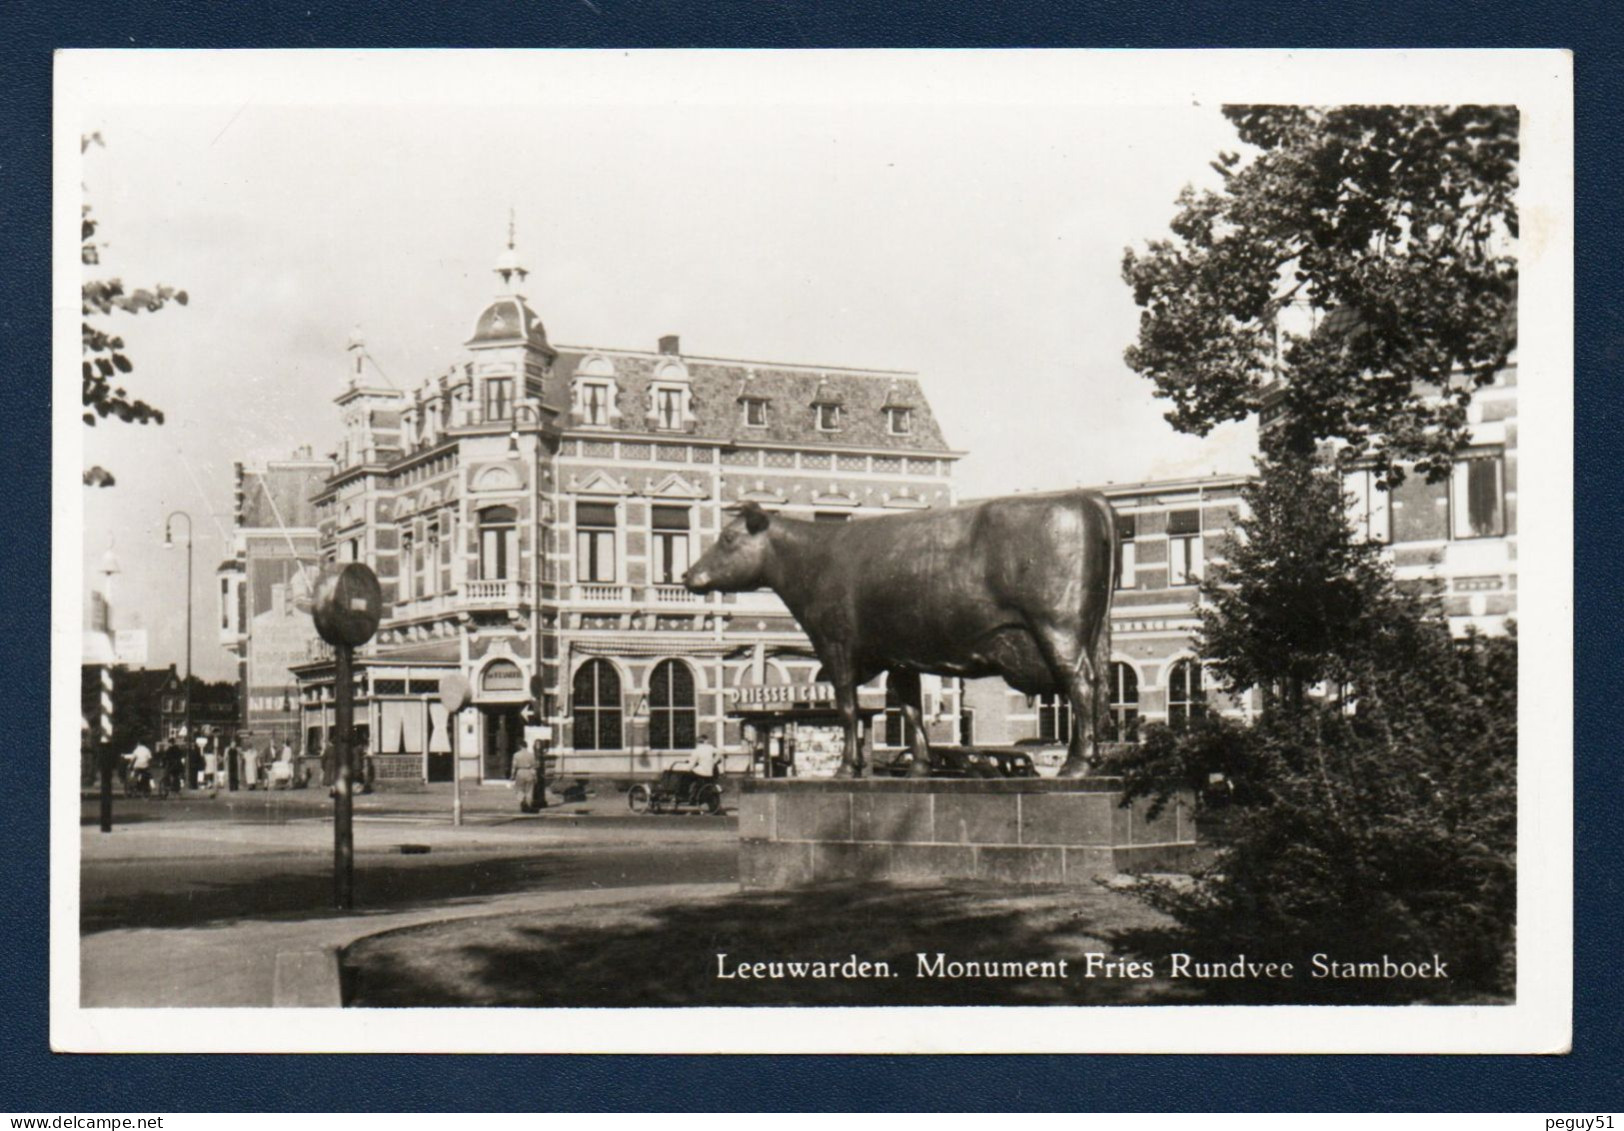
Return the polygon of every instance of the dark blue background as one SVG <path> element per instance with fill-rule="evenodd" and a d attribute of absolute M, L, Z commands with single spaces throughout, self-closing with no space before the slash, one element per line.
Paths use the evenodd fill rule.
<path fill-rule="evenodd" d="M 0 1108 L 26 1111 L 779 1109 L 1410 1110 L 1616 1111 L 1620 1057 L 1620 799 L 1617 623 L 1621 501 L 1615 469 L 1624 338 L 1621 328 L 1620 108 L 1624 103 L 1617 10 L 1611 3 L 1409 2 L 1335 4 L 1247 0 L 1105 4 L 1040 0 L 947 4 L 741 0 L 708 4 L 606 0 L 422 3 L 367 9 L 318 1 L 226 4 L 190 2 L 4 5 L 0 14 L 0 370 L 6 395 L 0 430 L 3 597 L 0 608 L 9 701 L 0 760 L 6 962 L 0 975 Z M 1577 106 L 1576 748 L 1576 993 L 1573 1055 L 1562 1057 L 750 1057 L 119 1057 L 51 1055 L 47 1028 L 49 475 L 49 255 L 51 50 L 61 47 L 900 47 L 904 46 L 1361 47 L 1573 47 Z M 1546 753 L 1537 726 L 1524 729 L 1524 757 Z M 1535 394 L 1551 375 L 1524 373 Z M 1542 707 L 1528 703 L 1523 718 L 1537 724 Z"/>

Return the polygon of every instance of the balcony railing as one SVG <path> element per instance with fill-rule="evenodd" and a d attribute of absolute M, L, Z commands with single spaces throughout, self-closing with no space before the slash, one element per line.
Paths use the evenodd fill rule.
<path fill-rule="evenodd" d="M 575 602 L 586 604 L 625 604 L 630 602 L 630 586 L 610 583 L 582 583 L 572 586 L 571 597 Z"/>
<path fill-rule="evenodd" d="M 646 600 L 649 604 L 670 605 L 700 605 L 706 603 L 706 595 L 695 593 L 680 585 L 658 584 L 648 588 Z"/>
<path fill-rule="evenodd" d="M 487 606 L 505 606 L 510 607 L 529 604 L 530 598 L 530 586 L 528 582 L 513 580 L 469 580 L 463 584 L 463 602 L 468 605 Z"/>

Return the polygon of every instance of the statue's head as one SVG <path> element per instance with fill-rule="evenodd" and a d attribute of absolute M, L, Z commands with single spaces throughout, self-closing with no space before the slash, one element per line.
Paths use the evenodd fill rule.
<path fill-rule="evenodd" d="M 769 550 L 768 541 L 772 517 L 755 502 L 749 501 L 736 508 L 737 516 L 726 525 L 717 541 L 685 574 L 684 583 L 692 591 L 702 593 L 716 591 L 735 592 L 752 590 L 766 586 L 765 565 Z"/>

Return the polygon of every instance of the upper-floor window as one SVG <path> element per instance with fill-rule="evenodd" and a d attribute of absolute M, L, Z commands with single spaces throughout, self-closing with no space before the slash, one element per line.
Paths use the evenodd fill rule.
<path fill-rule="evenodd" d="M 819 403 L 814 405 L 816 426 L 819 431 L 838 431 L 841 426 L 841 405 L 831 403 Z"/>
<path fill-rule="evenodd" d="M 1199 510 L 1172 511 L 1168 517 L 1169 547 L 1169 571 L 1168 584 L 1172 586 L 1195 585 L 1200 579 L 1202 560 Z"/>
<path fill-rule="evenodd" d="M 662 430 L 680 430 L 683 425 L 683 394 L 681 389 L 660 388 L 655 390 L 655 410 L 657 427 Z"/>
<path fill-rule="evenodd" d="M 231 621 L 230 596 L 231 584 L 229 578 L 221 578 L 220 583 L 220 608 L 221 622 L 220 626 L 223 631 L 230 628 Z"/>
<path fill-rule="evenodd" d="M 690 546 L 690 508 L 680 506 L 656 505 L 652 509 L 652 523 L 654 546 L 654 579 L 656 584 L 674 585 L 680 583 L 689 566 Z"/>
<path fill-rule="evenodd" d="M 426 532 L 427 536 L 424 545 L 417 548 L 413 560 L 413 567 L 417 576 L 416 591 L 419 596 L 427 596 L 435 592 L 434 577 L 439 550 L 439 529 L 437 523 L 431 521 Z"/>
<path fill-rule="evenodd" d="M 1450 505 L 1453 537 L 1459 539 L 1502 536 L 1506 533 L 1504 471 L 1504 455 L 1495 453 L 1469 456 L 1454 462 L 1450 485 Z"/>
<path fill-rule="evenodd" d="M 580 502 L 576 508 L 577 580 L 582 582 L 613 583 L 616 579 L 615 539 L 616 535 L 616 509 L 613 504 Z"/>
<path fill-rule="evenodd" d="M 911 434 L 912 417 L 910 408 L 902 407 L 887 407 L 885 410 L 888 434 L 902 436 Z"/>
<path fill-rule="evenodd" d="M 484 383 L 485 397 L 484 413 L 486 421 L 505 420 L 512 416 L 513 408 L 513 383 L 511 378 L 502 377 L 486 378 Z"/>
<path fill-rule="evenodd" d="M 1135 571 L 1136 567 L 1136 521 L 1134 515 L 1117 515 L 1118 542 L 1116 553 L 1116 589 L 1131 589 L 1136 587 Z"/>
<path fill-rule="evenodd" d="M 415 543 L 414 535 L 409 531 L 402 534 L 399 568 L 399 597 L 401 601 L 411 601 L 414 596 L 414 580 L 413 559 L 414 553 L 421 553 Z"/>
<path fill-rule="evenodd" d="M 1378 485 L 1376 473 L 1369 469 L 1360 469 L 1345 474 L 1343 479 L 1348 518 L 1357 540 L 1385 543 L 1391 541 L 1391 513 L 1389 492 Z"/>
<path fill-rule="evenodd" d="M 755 427 L 767 427 L 767 401 L 759 398 L 748 398 L 743 401 L 743 421 L 746 426 Z"/>
<path fill-rule="evenodd" d="M 479 567 L 481 580 L 511 580 L 517 578 L 518 566 L 516 511 L 512 507 L 498 506 L 479 511 Z"/>
<path fill-rule="evenodd" d="M 609 419 L 610 387 L 606 382 L 584 382 L 580 389 L 582 423 L 590 425 L 608 425 Z"/>

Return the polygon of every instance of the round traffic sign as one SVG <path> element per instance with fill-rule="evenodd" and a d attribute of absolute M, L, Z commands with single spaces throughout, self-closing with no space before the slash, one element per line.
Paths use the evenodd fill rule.
<path fill-rule="evenodd" d="M 370 640 L 379 625 L 382 609 L 381 587 L 375 573 L 364 563 L 350 562 L 325 566 L 317 580 L 312 601 L 312 615 L 318 632 L 325 641 L 336 646 L 358 646 Z"/>
<path fill-rule="evenodd" d="M 471 699 L 471 687 L 468 680 L 459 672 L 449 672 L 441 676 L 439 683 L 439 700 L 446 710 L 453 713 L 468 705 Z"/>

